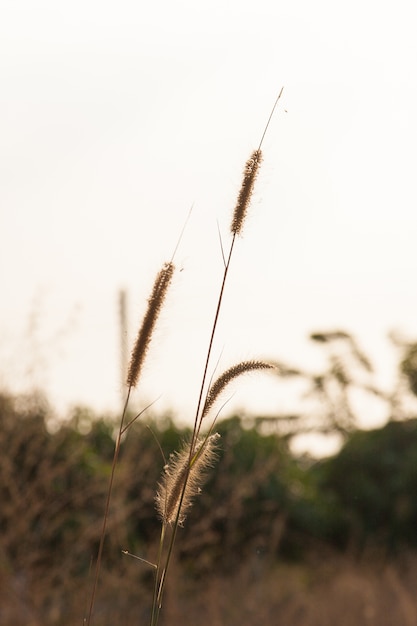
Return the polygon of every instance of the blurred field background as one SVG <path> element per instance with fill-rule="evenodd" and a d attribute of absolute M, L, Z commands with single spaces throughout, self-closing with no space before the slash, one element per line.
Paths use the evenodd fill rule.
<path fill-rule="evenodd" d="M 340 332 L 315 334 L 312 338 L 330 353 L 328 369 L 314 376 L 281 367 L 281 375 L 302 377 L 320 399 L 321 419 L 313 423 L 304 415 L 255 416 L 233 415 L 218 422 L 221 439 L 218 462 L 179 533 L 176 555 L 162 612 L 161 624 L 282 624 L 299 626 L 416 624 L 417 603 L 414 591 L 417 569 L 417 419 L 412 409 L 417 388 L 416 343 L 403 344 L 392 394 L 367 389 L 384 403 L 389 416 L 385 426 L 371 430 L 361 430 L 351 400 L 355 385 L 355 371 L 346 355 L 340 357 L 340 344 L 356 345 L 350 335 Z M 113 451 L 117 415 L 98 415 L 84 406 L 75 408 L 60 422 L 42 394 L 12 396 L 4 391 L 0 398 L 0 623 L 4 625 L 49 626 L 82 623 L 91 584 L 91 564 L 96 554 Z M 121 551 L 125 550 L 154 562 L 160 533 L 153 500 L 164 462 L 157 440 L 166 458 L 188 434 L 187 427 L 179 427 L 170 415 L 152 414 L 152 410 L 139 421 L 123 443 L 111 508 L 95 617 L 96 624 L 147 624 L 151 601 L 152 569 Z M 338 436 L 339 448 L 331 457 L 319 458 L 295 453 L 291 441 L 303 431 Z M 362 353 L 362 367 L 372 367 Z"/>
<path fill-rule="evenodd" d="M 415 7 L 409 0 L 387 3 L 354 1 L 342 6 L 331 1 L 282 3 L 272 2 L 162 0 L 158 3 L 13 0 L 0 5 L 0 171 L 0 293 L 0 622 L 1 626 L 80 625 L 87 610 L 119 415 L 125 357 L 153 273 L 172 252 L 191 204 L 194 208 L 176 257 L 178 278 L 139 391 L 141 405 L 159 399 L 124 440 L 114 489 L 94 623 L 98 626 L 149 624 L 153 571 L 121 550 L 155 561 L 159 530 L 153 499 L 165 460 L 184 437 L 194 406 L 223 264 L 218 234 L 225 240 L 244 162 L 259 141 L 270 109 L 283 84 L 285 93 L 264 142 L 265 158 L 245 237 L 239 242 L 214 354 L 223 364 L 260 356 L 280 360 L 275 375 L 244 382 L 221 414 L 219 460 L 179 535 L 160 623 L 165 625 L 406 626 L 417 624 L 417 501 L 417 343 L 415 274 L 417 105 Z M 130 297 L 125 321 L 116 317 L 115 295 Z M 382 345 L 388 329 L 401 329 L 387 343 Z"/>

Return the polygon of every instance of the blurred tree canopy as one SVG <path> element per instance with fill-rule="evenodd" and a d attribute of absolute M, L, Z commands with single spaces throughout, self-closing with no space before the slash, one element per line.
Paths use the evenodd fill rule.
<path fill-rule="evenodd" d="M 359 431 L 354 433 L 336 456 L 319 464 L 315 469 L 322 498 L 328 498 L 333 504 L 340 525 L 344 530 L 345 541 L 353 543 L 362 548 L 369 542 L 378 545 L 388 552 L 407 544 L 415 547 L 417 543 L 417 502 L 415 496 L 417 488 L 417 419 L 411 419 L 403 422 L 390 422 L 382 428 L 370 431 Z"/>

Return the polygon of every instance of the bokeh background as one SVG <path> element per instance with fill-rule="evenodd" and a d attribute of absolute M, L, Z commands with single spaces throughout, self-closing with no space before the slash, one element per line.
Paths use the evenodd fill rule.
<path fill-rule="evenodd" d="M 126 362 L 157 271 L 175 253 L 176 275 L 158 325 L 129 417 L 151 402 L 152 406 L 123 439 L 111 506 L 93 624 L 148 624 L 152 590 L 152 570 L 121 553 L 123 549 L 154 562 L 160 529 L 153 501 L 166 457 L 190 436 L 223 269 L 222 248 L 229 248 L 229 227 L 245 161 L 259 142 L 277 95 L 284 89 L 263 143 L 264 158 L 244 231 L 234 251 L 208 377 L 242 360 L 260 358 L 277 363 L 276 373 L 248 375 L 229 390 L 218 424 L 222 436 L 217 462 L 179 535 L 159 624 L 330 626 L 416 625 L 417 525 L 417 293 L 415 285 L 417 103 L 415 9 L 411 1 L 292 2 L 231 0 L 137 2 L 117 1 L 2 0 L 0 12 L 0 624 L 47 626 L 81 623 L 88 605 L 122 400 Z"/>
<path fill-rule="evenodd" d="M 175 259 L 180 270 L 142 382 L 142 399 L 176 411 L 186 422 L 192 416 L 222 270 L 219 234 L 227 247 L 229 222 L 245 161 L 257 145 L 280 87 L 285 89 L 263 145 L 265 157 L 244 236 L 236 250 L 215 355 L 224 367 L 245 357 L 260 356 L 315 367 L 320 358 L 307 339 L 311 331 L 340 327 L 353 334 L 375 360 L 380 384 L 390 386 L 394 359 L 387 333 L 395 329 L 410 339 L 417 331 L 414 245 L 416 225 L 416 52 L 412 2 L 352 2 L 344 6 L 330 2 L 245 2 L 89 2 L 3 2 L 0 21 L 1 131 L 1 186 L 0 190 L 2 381 L 9 389 L 43 388 L 59 411 L 81 402 L 99 409 L 118 409 L 122 390 L 118 300 L 120 289 L 127 292 L 128 351 L 156 271 L 172 254 L 191 205 L 193 209 Z M 262 381 L 237 392 L 230 405 L 271 412 L 288 399 L 275 382 Z M 369 419 L 377 423 L 382 417 L 376 407 Z"/>

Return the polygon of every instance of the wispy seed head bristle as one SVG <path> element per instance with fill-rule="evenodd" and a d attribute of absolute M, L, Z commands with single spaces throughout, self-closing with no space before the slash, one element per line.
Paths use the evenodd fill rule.
<path fill-rule="evenodd" d="M 227 385 L 234 379 L 244 373 L 255 370 L 274 369 L 275 366 L 263 361 L 253 360 L 251 361 L 243 361 L 231 367 L 222 374 L 213 384 L 208 391 L 202 414 L 202 418 L 206 416 L 212 407 L 217 398 L 224 390 Z"/>
<path fill-rule="evenodd" d="M 253 151 L 251 156 L 245 165 L 242 182 L 237 201 L 234 211 L 231 226 L 231 230 L 232 234 L 240 235 L 241 233 L 246 216 L 253 190 L 255 181 L 262 158 L 262 151 L 259 149 Z"/>
<path fill-rule="evenodd" d="M 188 510 L 192 505 L 193 499 L 199 492 L 207 470 L 212 466 L 216 456 L 217 441 L 221 437 L 217 432 L 207 437 L 200 439 L 195 444 L 191 454 L 190 443 L 186 444 L 181 451 L 172 454 L 167 465 L 165 466 L 163 478 L 159 484 L 155 500 L 157 510 L 163 524 L 183 524 Z"/>
<path fill-rule="evenodd" d="M 169 285 L 172 279 L 174 271 L 174 266 L 171 262 L 165 264 L 156 277 L 151 294 L 148 300 L 148 306 L 136 339 L 132 352 L 127 375 L 127 385 L 132 388 L 137 384 L 144 361 L 158 317 L 163 305 Z"/>

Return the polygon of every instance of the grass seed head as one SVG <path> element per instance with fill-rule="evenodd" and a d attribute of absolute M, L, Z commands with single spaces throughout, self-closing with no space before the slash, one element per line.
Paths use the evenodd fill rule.
<path fill-rule="evenodd" d="M 251 156 L 245 165 L 241 186 L 233 215 L 231 226 L 231 233 L 234 235 L 240 235 L 242 230 L 253 191 L 254 185 L 261 161 L 262 161 L 262 151 L 259 149 L 253 151 Z"/>
<path fill-rule="evenodd" d="M 229 383 L 237 377 L 247 372 L 257 370 L 274 369 L 275 366 L 267 362 L 256 360 L 252 360 L 250 361 L 243 361 L 231 367 L 220 376 L 216 380 L 210 388 L 207 394 L 206 400 L 203 408 L 202 417 L 206 416 L 219 396 L 224 390 Z"/>
<path fill-rule="evenodd" d="M 164 473 L 155 498 L 157 512 L 165 525 L 177 523 L 181 526 L 185 520 L 187 512 L 192 505 L 194 497 L 199 494 L 207 471 L 213 464 L 216 458 L 217 443 L 220 436 L 217 432 L 207 437 L 199 439 L 191 452 L 191 443 L 187 443 L 180 452 L 173 453 L 164 469 Z"/>
<path fill-rule="evenodd" d="M 137 384 L 157 320 L 164 303 L 168 288 L 172 279 L 174 271 L 174 266 L 171 262 L 165 264 L 157 276 L 154 283 L 150 298 L 148 300 L 148 306 L 136 339 L 132 352 L 127 375 L 127 385 L 133 388 Z"/>

